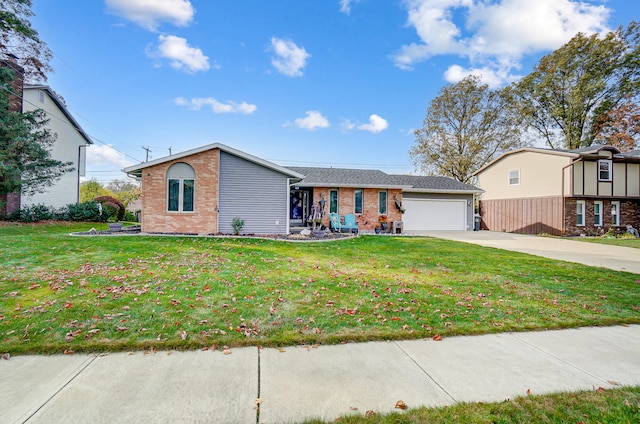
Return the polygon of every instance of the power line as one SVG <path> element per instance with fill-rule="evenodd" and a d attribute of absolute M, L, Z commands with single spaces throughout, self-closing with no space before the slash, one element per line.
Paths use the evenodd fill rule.
<path fill-rule="evenodd" d="M 14 92 L 10 89 L 2 87 L 3 90 L 10 93 L 19 98 L 24 102 L 29 104 L 39 110 L 41 110 L 49 116 L 76 130 L 78 129 L 67 121 L 43 109 L 37 105 L 25 98 L 21 95 Z M 124 156 L 137 162 L 141 162 L 139 159 L 125 153 L 117 149 L 111 145 L 85 132 L 91 139 L 103 145 L 108 147 Z"/>

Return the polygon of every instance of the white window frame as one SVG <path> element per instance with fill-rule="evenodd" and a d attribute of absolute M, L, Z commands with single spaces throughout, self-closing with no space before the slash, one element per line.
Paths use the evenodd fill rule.
<path fill-rule="evenodd" d="M 365 202 L 364 201 L 364 190 L 362 189 L 355 189 L 354 192 L 354 213 L 356 214 L 360 214 L 364 213 Z M 361 200 L 360 211 L 358 211 L 358 207 L 357 194 L 360 193 L 361 195 Z"/>
<path fill-rule="evenodd" d="M 601 201 L 594 201 L 594 226 L 599 227 L 603 226 L 603 202 Z"/>
<path fill-rule="evenodd" d="M 196 200 L 196 176 L 195 171 L 191 165 L 182 162 L 178 162 L 170 166 L 167 172 L 166 189 L 166 211 L 170 213 L 186 213 L 190 214 L 195 212 Z M 178 189 L 177 210 L 171 209 L 170 204 L 171 194 L 170 190 L 172 181 L 176 181 L 178 185 Z M 193 190 L 192 197 L 190 204 L 192 210 L 184 210 L 185 202 L 185 183 L 190 184 Z"/>
<path fill-rule="evenodd" d="M 378 194 L 378 214 L 381 215 L 387 215 L 388 213 L 388 191 L 386 190 L 380 190 Z M 384 203 L 381 198 L 383 193 L 384 195 Z"/>
<path fill-rule="evenodd" d="M 612 222 L 612 226 L 620 226 L 620 210 L 621 204 L 620 206 L 620 201 L 611 201 L 611 208 Z"/>
<path fill-rule="evenodd" d="M 585 220 L 586 210 L 586 206 L 585 201 L 580 200 L 576 202 L 576 226 L 585 226 L 586 218 Z"/>
<path fill-rule="evenodd" d="M 612 161 L 608 159 L 601 159 L 603 160 L 598 160 L 598 181 L 612 181 Z M 607 176 L 603 177 L 602 173 L 606 171 L 606 175 Z M 603 172 L 602 165 L 607 165 L 603 168 L 606 168 Z"/>
<path fill-rule="evenodd" d="M 332 213 L 339 213 L 339 193 L 338 189 L 330 189 L 329 192 L 329 212 Z M 332 210 L 332 198 L 334 194 L 335 192 L 335 210 Z"/>
<path fill-rule="evenodd" d="M 515 186 L 520 185 L 521 176 L 520 171 L 520 169 L 516 169 L 512 170 L 508 170 L 508 185 L 511 186 Z"/>

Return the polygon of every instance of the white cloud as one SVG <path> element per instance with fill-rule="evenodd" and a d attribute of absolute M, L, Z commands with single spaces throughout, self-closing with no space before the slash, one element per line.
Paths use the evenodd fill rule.
<path fill-rule="evenodd" d="M 92 167 L 106 166 L 121 169 L 133 165 L 132 161 L 128 160 L 124 154 L 116 150 L 110 145 L 94 145 L 89 146 L 86 150 L 86 165 Z"/>
<path fill-rule="evenodd" d="M 257 105 L 246 103 L 247 102 L 238 103 L 231 101 L 224 103 L 220 102 L 213 98 L 194 98 L 190 100 L 180 97 L 175 99 L 175 104 L 181 106 L 186 106 L 193 110 L 199 110 L 204 106 L 209 106 L 213 113 L 229 113 L 252 114 L 257 110 Z"/>
<path fill-rule="evenodd" d="M 526 54 L 550 51 L 559 47 L 579 32 L 590 34 L 608 30 L 605 24 L 611 11 L 602 5 L 594 5 L 575 0 L 405 0 L 408 16 L 407 25 L 415 28 L 420 41 L 402 46 L 392 58 L 396 66 L 403 69 L 411 69 L 417 63 L 438 55 L 456 55 L 468 60 L 472 66 L 469 70 L 475 72 L 479 70 L 488 78 L 500 78 L 513 79 L 509 72 L 514 68 L 518 68 L 520 59 Z M 450 70 L 449 74 L 460 71 L 460 67 Z"/>
<path fill-rule="evenodd" d="M 317 128 L 326 128 L 330 126 L 328 119 L 322 115 L 319 111 L 306 111 L 306 118 L 299 118 L 294 121 L 295 125 L 299 127 L 304 129 L 313 130 Z"/>
<path fill-rule="evenodd" d="M 133 22 L 150 31 L 156 31 L 160 21 L 167 21 L 179 26 L 187 26 L 191 21 L 195 11 L 189 0 L 105 0 L 107 7 L 115 14 Z"/>
<path fill-rule="evenodd" d="M 509 73 L 510 69 L 502 67 L 497 69 L 486 66 L 481 68 L 464 68 L 458 65 L 451 65 L 444 74 L 446 82 L 452 83 L 456 83 L 471 75 L 480 77 L 482 83 L 486 84 L 491 88 L 498 88 L 506 82 L 508 83 L 517 79 L 517 77 Z"/>
<path fill-rule="evenodd" d="M 173 68 L 190 73 L 194 73 L 200 71 L 205 71 L 210 68 L 209 59 L 199 48 L 192 47 L 187 44 L 187 39 L 171 35 L 165 36 L 161 34 L 158 38 L 159 42 L 158 49 L 155 54 L 163 58 L 169 59 Z"/>
<path fill-rule="evenodd" d="M 312 56 L 302 47 L 298 47 L 293 41 L 281 39 L 276 37 L 271 37 L 271 46 L 275 55 L 272 59 L 271 63 L 282 74 L 293 77 L 302 76 L 304 68 L 307 64 L 308 59 Z"/>
<path fill-rule="evenodd" d="M 356 124 L 351 121 L 351 120 L 343 118 L 341 123 L 340 128 L 344 131 L 348 131 L 352 130 L 356 128 Z"/>
<path fill-rule="evenodd" d="M 361 0 L 340 0 L 340 12 L 348 15 L 351 11 L 351 5 L 360 1 Z"/>
<path fill-rule="evenodd" d="M 388 128 L 388 122 L 383 118 L 376 114 L 372 114 L 369 118 L 369 123 L 360 125 L 357 127 L 359 130 L 368 131 L 372 133 L 378 133 Z"/>

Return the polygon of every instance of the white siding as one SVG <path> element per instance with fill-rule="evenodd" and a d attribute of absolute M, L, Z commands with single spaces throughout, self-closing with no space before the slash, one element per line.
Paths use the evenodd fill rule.
<path fill-rule="evenodd" d="M 47 114 L 49 121 L 47 125 L 51 132 L 57 135 L 56 141 L 51 148 L 51 158 L 64 162 L 72 162 L 73 171 L 64 175 L 43 193 L 39 193 L 32 196 L 22 196 L 22 206 L 38 204 L 59 208 L 72 203 L 77 203 L 79 199 L 79 175 L 84 172 L 84 153 L 80 151 L 85 149 L 81 146 L 87 146 L 86 141 L 52 100 L 47 93 L 44 93 L 43 102 L 40 101 L 40 89 L 25 89 L 23 111 L 30 111 L 42 108 Z"/>

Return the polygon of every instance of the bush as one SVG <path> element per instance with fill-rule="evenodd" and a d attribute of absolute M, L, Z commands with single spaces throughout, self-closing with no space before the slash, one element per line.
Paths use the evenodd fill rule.
<path fill-rule="evenodd" d="M 31 205 L 21 209 L 16 210 L 7 216 L 6 219 L 11 221 L 30 222 L 36 222 L 40 221 L 53 219 L 55 215 L 55 211 L 51 208 L 42 204 L 37 204 L 35 205 Z"/>
<path fill-rule="evenodd" d="M 238 217 L 234 217 L 232 221 L 231 225 L 233 229 L 233 234 L 235 235 L 239 235 L 244 227 L 244 221 Z"/>
<path fill-rule="evenodd" d="M 92 202 L 86 202 L 74 204 L 70 204 L 67 206 L 67 210 L 65 218 L 67 220 L 74 221 L 78 221 L 101 222 L 105 221 L 108 217 L 104 215 L 100 215 L 100 211 L 96 202 L 90 201 Z"/>
<path fill-rule="evenodd" d="M 125 213 L 124 217 L 124 221 L 131 222 L 138 222 L 138 218 L 137 214 L 127 210 Z"/>
<path fill-rule="evenodd" d="M 103 213 L 106 208 L 110 217 L 114 217 L 118 221 L 123 221 L 126 210 L 125 206 L 117 199 L 111 196 L 99 196 L 94 199 L 94 201 L 101 204 L 103 208 Z"/>

